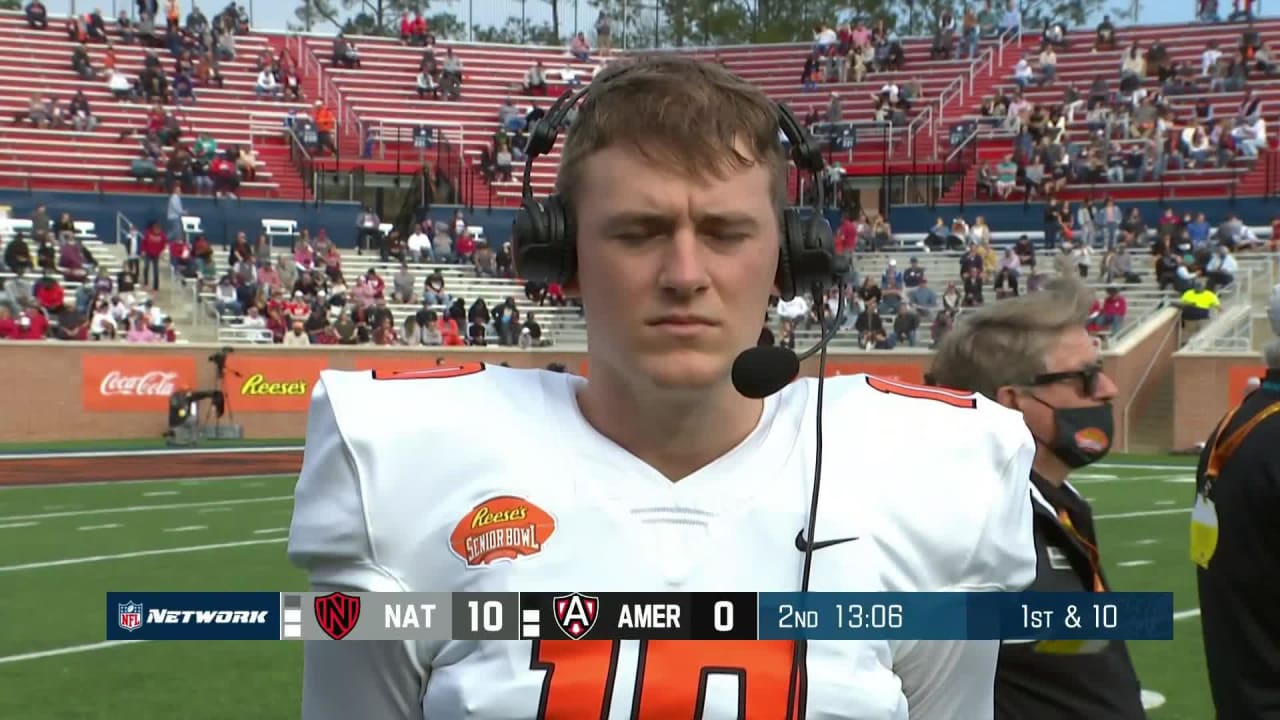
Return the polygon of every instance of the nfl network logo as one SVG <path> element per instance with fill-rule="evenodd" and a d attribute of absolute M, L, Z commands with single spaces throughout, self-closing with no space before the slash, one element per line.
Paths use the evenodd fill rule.
<path fill-rule="evenodd" d="M 143 605 L 131 601 L 126 603 L 118 605 L 118 625 L 121 629 L 132 632 L 142 627 L 144 622 L 143 615 Z"/>
<path fill-rule="evenodd" d="M 553 597 L 554 616 L 560 629 L 571 639 L 576 640 L 583 638 L 592 628 L 596 620 L 600 603 L 596 597 L 576 592 L 566 595 Z"/>

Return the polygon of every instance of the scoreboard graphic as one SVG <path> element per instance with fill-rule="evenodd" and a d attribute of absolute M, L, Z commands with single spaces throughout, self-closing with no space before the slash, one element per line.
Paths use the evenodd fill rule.
<path fill-rule="evenodd" d="M 136 593 L 107 593 L 106 640 L 306 640 L 333 641 L 392 640 L 787 640 L 978 639 L 1051 640 L 1172 640 L 1173 593 L 602 593 L 575 591 L 560 593 Z"/>

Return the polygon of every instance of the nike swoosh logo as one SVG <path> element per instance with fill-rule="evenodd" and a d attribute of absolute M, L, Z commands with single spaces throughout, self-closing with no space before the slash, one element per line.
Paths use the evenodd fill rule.
<path fill-rule="evenodd" d="M 796 549 L 802 552 L 807 552 L 811 549 L 815 551 L 836 545 L 858 540 L 858 537 L 848 537 L 829 540 L 810 542 L 805 539 L 802 530 L 797 533 L 795 540 Z"/>

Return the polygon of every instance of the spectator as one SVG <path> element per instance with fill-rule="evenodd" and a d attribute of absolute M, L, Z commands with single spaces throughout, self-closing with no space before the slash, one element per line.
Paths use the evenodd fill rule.
<path fill-rule="evenodd" d="M 569 52 L 574 58 L 580 62 L 587 62 L 590 57 L 590 47 L 583 32 L 578 32 L 571 40 L 569 46 Z"/>
<path fill-rule="evenodd" d="M 24 10 L 25 18 L 29 26 L 34 29 L 41 30 L 47 29 L 48 25 L 47 9 L 41 0 L 31 0 Z"/>
<path fill-rule="evenodd" d="M 1049 84 L 1055 81 L 1056 75 L 1057 56 L 1053 45 L 1046 45 L 1039 55 L 1039 63 L 1041 75 L 1041 84 Z"/>
<path fill-rule="evenodd" d="M 508 96 L 504 100 L 498 111 L 498 119 L 501 126 L 511 132 L 517 132 L 526 129 L 526 116 L 514 104 L 511 98 Z"/>
<path fill-rule="evenodd" d="M 334 134 L 336 127 L 336 118 L 333 112 L 319 100 L 314 101 L 315 115 L 314 121 L 317 134 L 316 149 L 321 152 L 327 149 L 332 149 L 336 154 L 337 150 L 334 138 Z"/>
<path fill-rule="evenodd" d="M 153 221 L 144 234 L 139 249 L 143 259 L 143 269 L 141 281 L 145 286 L 149 281 L 154 292 L 159 290 L 159 259 L 167 249 L 168 240 L 163 229 L 158 221 Z"/>
<path fill-rule="evenodd" d="M 89 55 L 87 47 L 84 43 L 80 43 L 74 48 L 71 59 L 71 65 L 72 69 L 81 79 L 90 80 L 95 79 L 98 75 L 97 71 L 93 68 L 91 59 Z"/>
<path fill-rule="evenodd" d="M 29 247 L 26 242 L 23 234 L 20 230 L 4 248 L 3 258 L 5 266 L 11 271 L 20 275 L 34 268 Z"/>
<path fill-rule="evenodd" d="M 258 75 L 255 87 L 255 95 L 260 98 L 265 96 L 275 99 L 279 97 L 280 93 L 280 88 L 275 75 L 270 68 L 264 68 Z"/>
<path fill-rule="evenodd" d="M 1007 7 L 1001 21 L 1001 32 L 1004 34 L 1014 34 L 1020 29 L 1022 20 L 1021 11 L 1019 5 L 1018 0 L 1008 0 Z"/>
<path fill-rule="evenodd" d="M 409 270 L 407 262 L 402 261 L 398 271 L 393 280 L 393 298 L 396 303 L 407 304 L 414 302 L 414 289 L 415 279 L 413 275 Z"/>
<path fill-rule="evenodd" d="M 440 95 L 440 87 L 433 76 L 427 70 L 420 70 L 416 79 L 416 91 L 420 99 L 425 99 L 429 93 L 433 100 L 438 100 Z"/>
<path fill-rule="evenodd" d="M 77 132 L 91 132 L 98 126 L 98 119 L 93 115 L 88 101 L 83 91 L 79 90 L 69 103 L 69 110 L 73 127 Z"/>
<path fill-rule="evenodd" d="M 1267 141 L 1267 132 L 1266 121 L 1260 116 L 1256 116 L 1251 120 L 1245 120 L 1231 132 L 1236 148 L 1240 150 L 1242 157 L 1249 159 L 1256 159 L 1259 154 L 1259 150 L 1266 147 Z"/>
<path fill-rule="evenodd" d="M 1228 245 L 1219 245 L 1205 267 L 1204 272 L 1208 289 L 1214 291 L 1231 285 L 1239 270 L 1237 262 Z"/>
<path fill-rule="evenodd" d="M 530 95 L 545 96 L 547 93 L 547 85 L 545 77 L 545 72 L 541 60 L 537 60 L 535 64 L 526 71 L 523 80 L 523 89 L 526 94 Z"/>
<path fill-rule="evenodd" d="M 361 62 L 358 51 L 355 45 L 345 38 L 344 33 L 340 32 L 333 41 L 331 61 L 334 67 L 342 67 L 348 69 L 361 68 Z"/>
<path fill-rule="evenodd" d="M 298 347 L 305 346 L 309 346 L 311 342 L 310 338 L 304 329 L 304 319 L 293 319 L 291 326 L 291 331 L 285 334 L 281 341 L 284 346 Z"/>
<path fill-rule="evenodd" d="M 1095 33 L 1094 51 L 1096 52 L 1116 50 L 1116 45 L 1115 28 L 1109 15 L 1105 15 L 1103 19 L 1096 28 Z"/>
<path fill-rule="evenodd" d="M 1119 288 L 1113 285 L 1108 285 L 1105 290 L 1106 296 L 1102 301 L 1095 300 L 1090 311 L 1090 321 L 1089 328 L 1091 332 L 1100 332 L 1113 336 L 1118 332 L 1127 312 L 1127 300 L 1120 292 Z"/>
<path fill-rule="evenodd" d="M 602 55 L 607 55 L 612 51 L 611 32 L 611 22 L 607 10 L 601 9 L 594 26 L 596 34 L 597 45 Z"/>

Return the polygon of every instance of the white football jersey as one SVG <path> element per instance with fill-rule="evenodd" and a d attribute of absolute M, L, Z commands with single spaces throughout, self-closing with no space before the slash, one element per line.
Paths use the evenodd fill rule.
<path fill-rule="evenodd" d="M 675 484 L 595 430 L 580 414 L 575 395 L 588 381 L 574 375 L 473 365 L 471 374 L 437 369 L 438 377 L 379 380 L 370 372 L 325 371 L 315 389 L 289 542 L 290 560 L 308 570 L 314 590 L 449 592 L 797 591 L 804 561 L 795 538 L 806 527 L 813 472 L 816 379 L 799 380 L 766 401 L 758 427 L 735 449 Z M 1028 477 L 1035 447 L 1020 415 L 983 398 L 855 375 L 825 381 L 823 478 L 814 540 L 859 538 L 814 551 L 810 591 L 1020 591 L 1036 574 Z M 308 642 L 305 652 L 303 719 L 456 720 L 680 719 L 779 720 L 785 717 L 792 656 L 790 641 L 623 641 Z M 991 717 L 998 642 L 810 641 L 803 664 L 802 717 L 811 720 L 979 720 Z"/>

